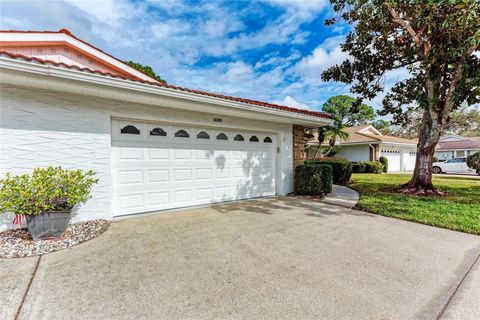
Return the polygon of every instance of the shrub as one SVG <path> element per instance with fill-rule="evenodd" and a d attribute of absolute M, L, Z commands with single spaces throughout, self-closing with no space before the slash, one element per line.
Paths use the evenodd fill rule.
<path fill-rule="evenodd" d="M 321 196 L 326 193 L 331 192 L 332 188 L 332 169 L 330 166 L 324 165 L 306 164 L 308 165 L 301 165 L 296 167 L 295 172 L 295 193 L 299 195 L 304 195 Z"/>
<path fill-rule="evenodd" d="M 324 164 L 332 166 L 333 172 L 333 183 L 340 184 L 346 184 L 350 179 L 352 172 L 352 164 L 347 161 L 346 159 L 342 158 L 330 158 L 323 158 L 312 161 L 319 164 Z"/>
<path fill-rule="evenodd" d="M 332 166 L 328 165 L 318 164 L 315 166 L 323 168 L 322 169 L 322 182 L 325 193 L 330 193 L 332 192 L 333 178 L 333 170 Z"/>
<path fill-rule="evenodd" d="M 366 173 L 382 173 L 383 171 L 383 164 L 377 161 L 365 161 L 364 163 L 366 166 Z"/>
<path fill-rule="evenodd" d="M 366 171 L 366 166 L 364 162 L 352 162 L 352 172 L 355 173 L 365 173 Z"/>
<path fill-rule="evenodd" d="M 388 158 L 387 158 L 383 156 L 382 155 L 379 159 L 380 162 L 383 166 L 383 172 L 386 173 L 388 172 Z"/>
<path fill-rule="evenodd" d="M 468 167 L 473 169 L 480 170 L 480 151 L 467 156 L 467 165 Z"/>
<path fill-rule="evenodd" d="M 90 193 L 92 186 L 99 181 L 93 177 L 95 173 L 93 171 L 73 170 L 67 170 L 60 167 L 36 168 L 33 173 L 14 176 L 7 172 L 5 179 L 0 180 L 0 212 L 11 212 L 16 214 L 33 215 L 37 215 L 44 212 L 61 211 L 69 211 L 76 205 L 86 202 L 90 197 Z"/>
<path fill-rule="evenodd" d="M 432 158 L 432 162 L 439 162 L 439 159 L 437 157 L 433 156 Z"/>

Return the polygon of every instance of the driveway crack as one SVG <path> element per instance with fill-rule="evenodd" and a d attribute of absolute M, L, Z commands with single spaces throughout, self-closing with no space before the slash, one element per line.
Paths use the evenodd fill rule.
<path fill-rule="evenodd" d="M 17 320 L 18 320 L 21 313 L 21 311 L 27 296 L 31 286 L 34 278 L 37 272 L 42 256 L 40 255 L 37 260 L 36 263 L 36 264 L 26 289 L 24 293 L 20 304 L 16 312 L 14 319 Z"/>

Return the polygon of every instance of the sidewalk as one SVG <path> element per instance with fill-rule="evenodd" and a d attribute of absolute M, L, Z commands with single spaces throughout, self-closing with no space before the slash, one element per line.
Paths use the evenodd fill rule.
<path fill-rule="evenodd" d="M 359 199 L 359 193 L 353 189 L 343 186 L 337 185 L 333 185 L 333 189 L 331 193 L 326 195 L 323 199 L 319 200 L 322 202 L 335 205 L 342 206 L 348 208 L 353 208 L 357 203 Z"/>

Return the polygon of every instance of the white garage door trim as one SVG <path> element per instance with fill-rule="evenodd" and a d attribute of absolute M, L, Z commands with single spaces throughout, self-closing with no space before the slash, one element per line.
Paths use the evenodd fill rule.
<path fill-rule="evenodd" d="M 112 163 L 113 209 L 116 216 L 212 203 L 265 196 L 276 195 L 276 159 L 277 135 L 273 133 L 258 132 L 245 130 L 234 130 L 226 128 L 213 128 L 163 123 L 156 123 L 121 120 L 112 120 Z M 186 132 L 189 137 L 179 137 Z M 229 140 L 219 140 L 226 136 Z"/>

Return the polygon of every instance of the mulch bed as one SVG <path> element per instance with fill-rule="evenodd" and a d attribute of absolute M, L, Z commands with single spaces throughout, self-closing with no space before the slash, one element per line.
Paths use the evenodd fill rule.
<path fill-rule="evenodd" d="M 0 233 L 0 258 L 15 258 L 35 256 L 40 255 L 71 247 L 96 237 L 106 231 L 112 221 L 104 220 L 93 220 L 89 221 L 76 223 L 69 226 L 64 233 L 62 237 L 53 239 L 33 241 L 31 237 L 26 229 L 14 229 L 5 231 Z"/>

